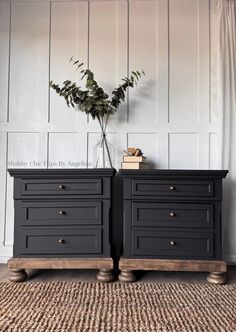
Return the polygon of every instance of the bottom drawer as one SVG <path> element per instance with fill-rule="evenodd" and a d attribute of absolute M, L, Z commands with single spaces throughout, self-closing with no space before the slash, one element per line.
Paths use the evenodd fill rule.
<path fill-rule="evenodd" d="M 33 229 L 21 230 L 20 251 L 20 255 L 46 255 L 44 256 L 53 255 L 64 255 L 68 254 L 72 255 L 87 254 L 102 254 L 102 233 L 101 229 L 72 229 L 61 229 L 53 230 L 49 229 L 47 230 Z"/>
<path fill-rule="evenodd" d="M 172 258 L 212 258 L 214 255 L 214 234 L 209 232 L 203 233 L 193 232 L 184 232 L 152 231 L 148 231 L 132 230 L 132 238 L 131 251 L 132 255 L 145 256 Z"/>

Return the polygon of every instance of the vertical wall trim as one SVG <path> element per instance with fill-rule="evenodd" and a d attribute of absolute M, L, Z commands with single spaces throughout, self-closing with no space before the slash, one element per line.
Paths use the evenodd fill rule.
<path fill-rule="evenodd" d="M 47 165 L 47 169 L 49 166 L 49 132 L 46 133 L 47 135 L 46 141 L 47 139 L 46 144 L 47 151 L 46 151 Z"/>
<path fill-rule="evenodd" d="M 211 68 L 212 64 L 211 57 L 212 56 L 211 43 L 212 43 L 211 36 L 211 2 L 210 0 L 208 1 L 208 5 L 209 11 L 208 9 L 209 21 L 209 53 L 208 57 L 209 55 L 209 100 L 208 117 L 208 122 L 211 122 L 211 116 L 212 102 L 211 97 L 212 99 L 212 95 L 211 83 L 212 85 Z"/>
<path fill-rule="evenodd" d="M 6 134 L 6 156 L 5 154 L 6 160 L 6 166 L 5 183 L 5 203 L 4 220 L 4 228 L 3 226 L 4 231 L 3 242 L 3 246 L 5 246 L 6 238 L 6 229 L 7 213 L 7 197 L 8 189 L 7 185 L 8 175 L 7 169 L 8 171 L 8 151 L 9 135 L 8 131 Z"/>
<path fill-rule="evenodd" d="M 87 135 L 87 145 L 86 154 L 86 158 L 87 160 L 86 159 L 87 167 L 88 168 L 89 168 L 89 164 L 88 166 L 89 160 L 89 133 L 88 131 L 86 137 Z"/>
<path fill-rule="evenodd" d="M 115 23 L 116 39 L 116 56 L 117 54 L 116 61 L 116 86 L 118 85 L 119 69 L 119 3 L 120 2 L 116 1 L 114 7 L 114 12 L 115 12 L 114 16 L 116 19 Z"/>
<path fill-rule="evenodd" d="M 10 79 L 11 61 L 11 35 L 12 33 L 11 29 L 12 17 L 12 2 L 10 1 L 9 22 L 9 43 L 8 48 L 9 46 L 8 63 L 8 85 L 7 89 L 8 93 L 7 100 L 7 122 L 9 122 L 10 116 Z"/>
<path fill-rule="evenodd" d="M 90 1 L 88 1 L 88 14 L 87 21 L 88 19 L 87 25 L 88 23 L 88 35 L 87 50 L 87 68 L 89 68 L 90 64 L 90 7 L 91 9 L 90 5 Z"/>
<path fill-rule="evenodd" d="M 168 149 L 167 158 L 167 169 L 170 169 L 170 134 L 168 131 L 167 142 Z"/>
<path fill-rule="evenodd" d="M 87 68 L 89 68 L 90 64 L 90 13 L 91 9 L 90 5 L 90 1 L 88 1 L 88 8 L 87 13 L 88 11 L 87 22 L 88 31 L 87 34 L 88 32 L 87 39 Z M 87 118 L 87 123 L 89 123 L 90 119 L 88 113 Z M 87 168 L 88 166 L 88 159 L 87 160 Z M 88 150 L 88 145 L 87 148 Z M 88 158 L 88 154 L 87 157 Z"/>
<path fill-rule="evenodd" d="M 198 37 L 197 44 L 197 54 L 198 52 L 197 63 L 198 68 L 197 75 L 198 75 L 197 80 L 197 121 L 195 121 L 199 123 L 201 119 L 200 118 L 200 81 L 200 0 L 198 0 L 197 5 L 197 39 Z"/>
<path fill-rule="evenodd" d="M 155 3 L 156 23 L 155 21 L 156 27 L 156 45 L 157 49 L 156 58 L 156 79 L 158 83 L 159 68 L 159 19 L 158 15 L 159 11 L 158 2 Z M 156 105 L 155 111 L 156 109 L 156 122 L 158 122 L 160 121 L 159 116 L 159 105 L 158 101 L 159 97 L 159 91 L 158 84 L 156 86 L 156 94 L 157 98 Z"/>
<path fill-rule="evenodd" d="M 200 137 L 199 132 L 196 132 L 197 136 L 197 166 L 199 170 L 200 168 Z"/>
<path fill-rule="evenodd" d="M 52 22 L 52 3 L 50 0 L 49 7 L 49 57 L 48 74 L 48 82 L 50 82 L 51 76 L 51 40 Z M 50 123 L 51 117 L 50 97 L 50 85 L 48 88 L 48 123 Z"/>
<path fill-rule="evenodd" d="M 210 169 L 211 164 L 210 160 L 211 162 L 211 141 L 210 143 L 211 135 L 213 133 L 209 132 L 208 133 L 208 156 L 207 160 L 208 158 L 207 164 L 208 162 L 208 169 Z"/>
<path fill-rule="evenodd" d="M 129 74 L 129 70 L 130 66 L 129 62 L 130 40 L 130 11 L 129 0 L 127 0 L 127 54 L 126 52 L 127 60 L 127 78 Z M 127 123 L 129 122 L 129 113 L 130 107 L 129 100 L 129 88 L 128 86 L 127 91 Z"/>
<path fill-rule="evenodd" d="M 170 123 L 170 0 L 167 0 L 167 49 L 167 57 L 168 55 L 167 64 L 168 67 L 167 70 L 167 108 L 168 112 L 167 117 L 167 122 Z M 169 153 L 168 155 L 168 169 L 169 167 Z M 168 147 L 169 145 L 169 136 L 168 138 Z"/>

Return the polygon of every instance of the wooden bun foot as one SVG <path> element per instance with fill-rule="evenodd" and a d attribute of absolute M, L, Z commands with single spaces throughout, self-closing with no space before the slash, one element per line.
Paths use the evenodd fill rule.
<path fill-rule="evenodd" d="M 9 280 L 12 282 L 23 282 L 27 279 L 27 275 L 24 269 L 11 269 L 10 271 L 10 275 Z"/>
<path fill-rule="evenodd" d="M 136 278 L 132 270 L 121 270 L 121 273 L 119 275 L 119 280 L 123 282 L 130 283 L 135 281 L 136 279 Z"/>
<path fill-rule="evenodd" d="M 208 275 L 207 280 L 208 282 L 212 284 L 224 284 L 225 282 L 225 273 L 221 272 L 212 272 Z"/>
<path fill-rule="evenodd" d="M 113 270 L 109 269 L 100 269 L 97 275 L 97 280 L 103 282 L 110 282 L 114 281 L 115 278 L 113 274 Z"/>

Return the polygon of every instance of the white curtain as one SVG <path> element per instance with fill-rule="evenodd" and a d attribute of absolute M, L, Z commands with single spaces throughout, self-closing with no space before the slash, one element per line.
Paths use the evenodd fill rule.
<path fill-rule="evenodd" d="M 213 55 L 212 72 L 212 107 L 216 109 L 221 121 L 221 142 L 220 146 L 221 154 L 221 165 L 223 169 L 228 169 L 230 173 L 227 178 L 224 189 L 223 224 L 223 240 L 224 256 L 227 261 L 236 263 L 236 0 L 212 0 L 212 51 Z"/>

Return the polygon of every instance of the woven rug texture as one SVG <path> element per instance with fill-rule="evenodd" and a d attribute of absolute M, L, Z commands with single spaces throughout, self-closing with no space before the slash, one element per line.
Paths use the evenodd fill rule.
<path fill-rule="evenodd" d="M 97 283 L 54 282 L 46 283 L 22 283 L 16 284 L 8 282 L 0 284 L 0 332 L 154 332 L 189 332 L 193 331 L 204 332 L 236 332 L 236 285 L 227 285 L 219 286 L 200 284 L 169 284 L 143 283 L 123 284 L 118 282 L 109 284 Z"/>

